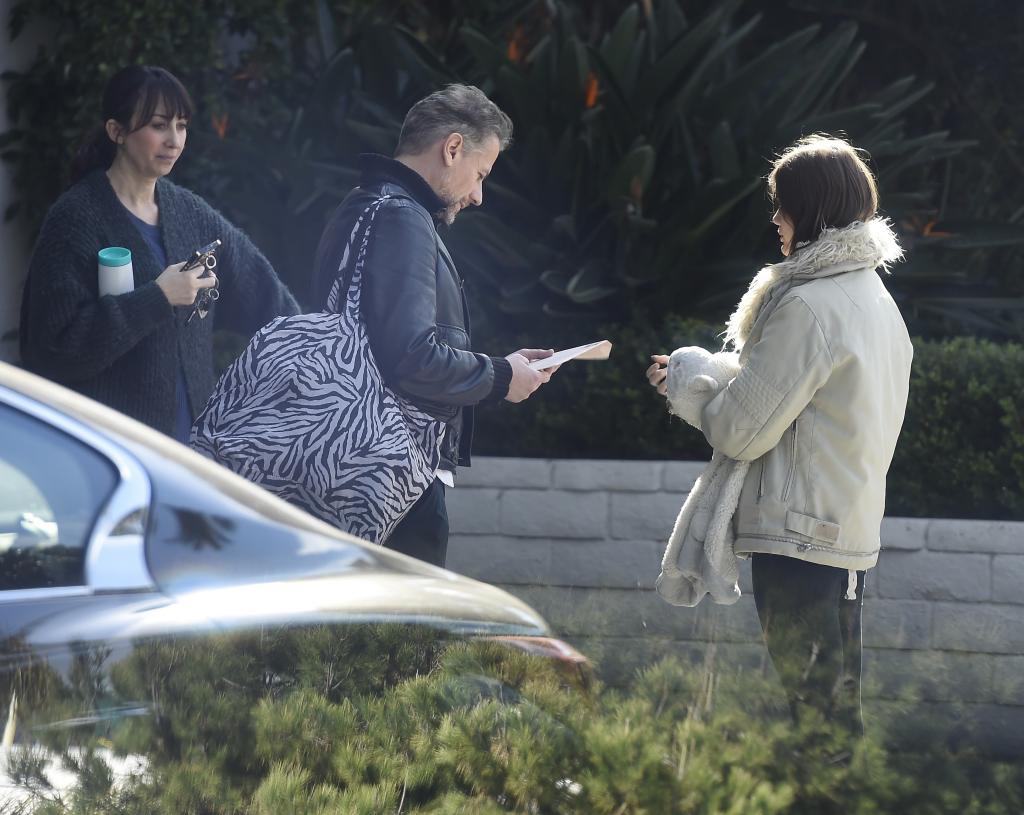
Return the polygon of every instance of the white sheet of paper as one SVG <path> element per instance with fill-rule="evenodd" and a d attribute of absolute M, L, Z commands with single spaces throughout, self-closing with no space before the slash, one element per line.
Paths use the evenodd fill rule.
<path fill-rule="evenodd" d="M 556 352 L 550 357 L 530 362 L 529 367 L 536 371 L 544 370 L 574 359 L 595 360 L 603 360 L 609 357 L 612 345 L 607 339 Z"/>

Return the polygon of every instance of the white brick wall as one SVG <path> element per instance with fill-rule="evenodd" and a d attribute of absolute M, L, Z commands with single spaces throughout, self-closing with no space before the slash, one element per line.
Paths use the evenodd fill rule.
<path fill-rule="evenodd" d="M 448 568 L 500 585 L 528 601 L 546 616 L 553 628 L 602 665 L 607 676 L 627 679 L 640 665 L 671 654 L 695 663 L 713 656 L 734 665 L 769 670 L 750 589 L 749 567 L 742 563 L 740 584 L 745 594 L 735 606 L 721 607 L 706 601 L 693 610 L 666 605 L 653 591 L 664 543 L 687 492 L 705 465 L 701 462 L 503 459 L 482 457 L 460 473 L 456 490 L 447 492 L 451 533 Z M 958 723 L 976 722 L 990 744 L 1024 753 L 1024 733 L 1016 725 L 1024 721 L 1024 523 L 886 517 L 882 530 L 883 551 L 877 568 L 868 573 L 864 618 L 866 715 L 887 715 L 889 702 L 909 694 L 927 706 L 926 715 Z"/>

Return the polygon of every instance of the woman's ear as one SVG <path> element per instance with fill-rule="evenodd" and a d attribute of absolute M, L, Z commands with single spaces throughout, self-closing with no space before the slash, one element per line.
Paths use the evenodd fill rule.
<path fill-rule="evenodd" d="M 105 123 L 105 129 L 108 136 L 111 141 L 119 145 L 124 143 L 125 134 L 122 125 L 115 119 L 108 119 Z"/>

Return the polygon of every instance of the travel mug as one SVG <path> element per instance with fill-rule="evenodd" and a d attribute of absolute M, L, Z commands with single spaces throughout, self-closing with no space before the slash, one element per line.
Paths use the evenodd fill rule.
<path fill-rule="evenodd" d="M 134 287 L 133 269 L 130 250 L 122 247 L 107 247 L 98 252 L 98 273 L 99 295 L 117 295 L 132 291 Z"/>

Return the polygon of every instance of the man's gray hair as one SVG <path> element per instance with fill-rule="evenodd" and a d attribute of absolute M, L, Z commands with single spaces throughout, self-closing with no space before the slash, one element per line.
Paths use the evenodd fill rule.
<path fill-rule="evenodd" d="M 404 120 L 395 156 L 419 155 L 440 140 L 454 133 L 461 134 L 469 150 L 480 149 L 485 141 L 492 136 L 498 139 L 501 151 L 511 145 L 513 125 L 509 117 L 477 87 L 459 84 L 451 84 L 416 102 L 408 112 Z"/>

